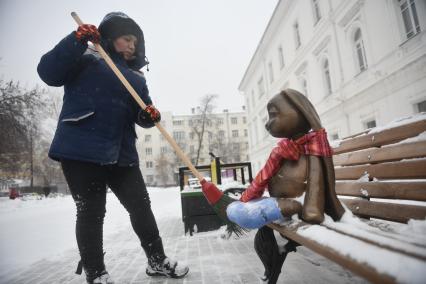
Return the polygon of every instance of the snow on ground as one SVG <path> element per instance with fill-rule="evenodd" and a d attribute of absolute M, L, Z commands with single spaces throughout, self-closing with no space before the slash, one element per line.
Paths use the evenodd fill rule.
<path fill-rule="evenodd" d="M 5 274 L 9 271 L 28 266 L 32 263 L 45 258 L 55 257 L 70 249 L 77 249 L 75 237 L 75 205 L 70 195 L 60 197 L 39 199 L 33 198 L 11 200 L 7 198 L 0 197 L 0 275 Z M 168 216 L 181 216 L 181 204 L 178 186 L 170 188 L 149 188 L 153 211 L 157 219 L 164 218 Z M 107 210 L 104 227 L 104 240 L 116 232 L 131 226 L 128 214 L 113 193 L 107 193 Z"/>

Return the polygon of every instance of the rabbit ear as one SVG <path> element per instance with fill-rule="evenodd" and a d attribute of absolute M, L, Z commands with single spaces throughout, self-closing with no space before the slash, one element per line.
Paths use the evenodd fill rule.
<path fill-rule="evenodd" d="M 291 89 L 286 89 L 281 92 L 282 97 L 283 96 L 284 96 L 289 99 L 292 104 L 302 113 L 310 125 L 312 130 L 317 130 L 322 128 L 321 123 L 319 116 L 311 102 L 308 99 L 308 98 L 299 92 L 295 90 Z"/>
<path fill-rule="evenodd" d="M 335 189 L 335 174 L 333 161 L 332 157 L 323 157 L 322 159 L 323 167 L 325 171 L 326 176 L 325 177 L 326 184 L 325 193 L 325 213 L 330 216 L 336 221 L 340 219 L 344 213 L 345 210 L 337 197 Z"/>

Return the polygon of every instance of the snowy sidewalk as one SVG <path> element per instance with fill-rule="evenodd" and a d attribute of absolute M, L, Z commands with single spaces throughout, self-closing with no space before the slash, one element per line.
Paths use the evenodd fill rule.
<path fill-rule="evenodd" d="M 254 231 L 244 238 L 224 240 L 220 236 L 220 231 L 201 233 L 192 236 L 184 235 L 182 220 L 178 217 L 171 218 L 161 218 L 158 223 L 165 246 L 166 253 L 170 256 L 175 257 L 189 265 L 190 271 L 186 278 L 179 280 L 173 280 L 162 278 L 150 278 L 145 273 L 145 267 L 146 259 L 139 245 L 139 241 L 130 227 L 107 237 L 104 246 L 107 253 L 105 259 L 108 271 L 117 283 L 204 283 L 208 284 L 221 283 L 261 283 L 259 277 L 263 272 L 263 266 L 254 251 L 253 244 Z M 343 270 L 338 266 L 304 249 L 299 249 L 299 252 L 289 255 L 283 268 L 284 273 L 280 275 L 279 283 L 364 283 L 364 281 Z M 24 270 L 12 273 L 7 277 L 0 278 L 0 283 L 18 284 L 31 283 L 64 283 L 81 284 L 85 283 L 85 277 L 74 274 L 78 260 L 78 254 L 74 249 L 63 253 L 63 257 L 39 261 Z"/>

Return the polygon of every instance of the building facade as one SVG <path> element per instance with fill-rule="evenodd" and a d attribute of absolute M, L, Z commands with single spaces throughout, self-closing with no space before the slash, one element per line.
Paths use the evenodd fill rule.
<path fill-rule="evenodd" d="M 196 165 L 196 159 L 199 146 L 199 135 L 203 134 L 198 161 L 198 165 L 210 165 L 212 157 L 210 153 L 218 157 L 225 163 L 229 163 L 249 161 L 248 150 L 248 133 L 246 112 L 229 112 L 225 110 L 221 113 L 214 113 L 206 115 L 204 131 L 200 131 L 202 123 L 202 117 L 194 113 L 189 115 L 174 115 L 169 112 L 162 113 L 162 117 L 161 124 L 174 139 L 193 164 Z M 157 186 L 176 185 L 178 169 L 181 166 L 185 166 L 179 159 L 172 148 L 156 127 L 148 129 L 138 128 L 138 137 L 137 146 L 140 157 L 140 167 L 148 185 Z"/>
<path fill-rule="evenodd" d="M 359 0 L 281 0 L 277 5 L 239 86 L 247 105 L 250 154 L 255 171 L 260 169 L 276 140 L 269 136 L 264 129 L 264 125 L 268 118 L 266 108 L 268 100 L 285 88 L 295 89 L 306 95 L 315 106 L 328 133 L 330 140 L 336 140 L 372 127 L 385 124 L 397 118 L 426 110 L 426 0 L 377 0 L 373 1 Z"/>

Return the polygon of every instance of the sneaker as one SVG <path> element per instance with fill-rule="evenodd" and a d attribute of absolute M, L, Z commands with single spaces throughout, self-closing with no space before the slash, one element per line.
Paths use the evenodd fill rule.
<path fill-rule="evenodd" d="M 87 279 L 87 283 L 92 284 L 114 284 L 114 282 L 110 276 L 107 271 L 104 270 L 95 278 L 93 280 Z"/>
<path fill-rule="evenodd" d="M 146 270 L 146 274 L 150 276 L 165 276 L 171 278 L 182 278 L 188 273 L 189 269 L 187 266 L 178 265 L 177 261 L 170 260 L 169 258 L 165 258 L 163 262 L 161 264 L 157 263 L 149 262 Z"/>

